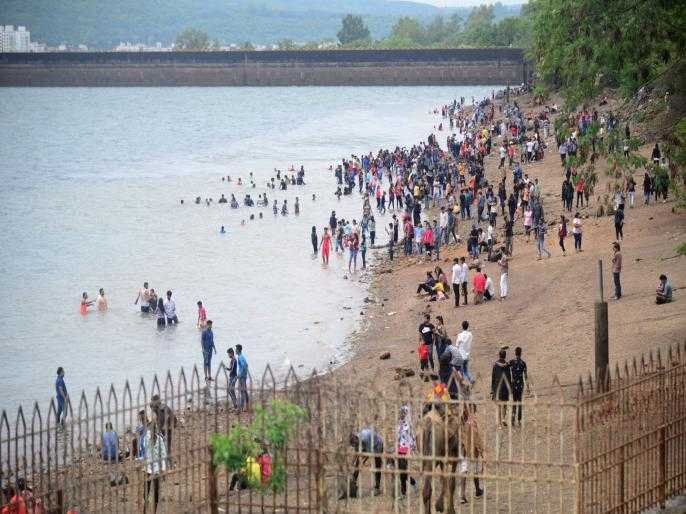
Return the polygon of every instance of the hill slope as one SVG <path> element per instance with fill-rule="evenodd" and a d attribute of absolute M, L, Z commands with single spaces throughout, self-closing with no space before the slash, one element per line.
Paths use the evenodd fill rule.
<path fill-rule="evenodd" d="M 299 42 L 314 41 L 326 38 L 335 38 L 343 16 L 348 13 L 359 14 L 363 16 L 374 38 L 381 38 L 388 34 L 395 20 L 402 16 L 411 16 L 426 21 L 438 15 L 450 16 L 453 12 L 466 19 L 470 8 L 439 8 L 421 3 L 384 0 L 226 0 L 121 0 L 114 2 L 103 0 L 3 0 L 1 24 L 26 25 L 32 34 L 32 39 L 55 45 L 62 43 L 75 44 L 83 43 L 96 48 L 110 48 L 121 41 L 141 42 L 151 44 L 158 41 L 168 44 L 186 27 L 198 28 L 224 43 L 236 43 L 244 41 L 259 43 L 274 43 L 281 39 L 289 38 Z M 497 4 L 495 11 L 496 18 L 518 13 L 520 6 L 504 6 Z"/>

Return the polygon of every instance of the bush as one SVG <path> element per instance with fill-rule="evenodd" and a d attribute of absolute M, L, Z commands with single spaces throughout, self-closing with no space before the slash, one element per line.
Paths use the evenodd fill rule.
<path fill-rule="evenodd" d="M 249 486 L 261 490 L 264 494 L 268 491 L 281 492 L 285 488 L 286 478 L 285 459 L 287 442 L 296 430 L 299 423 L 308 418 L 307 410 L 286 400 L 272 400 L 266 407 L 259 405 L 255 407 L 255 417 L 249 425 L 235 425 L 225 434 L 212 434 L 210 440 L 214 463 L 224 465 L 229 472 L 239 473 L 244 471 L 247 459 L 256 457 L 260 451 L 262 443 L 270 450 L 272 457 L 272 472 L 267 483 L 255 483 L 253 477 L 248 472 Z"/>

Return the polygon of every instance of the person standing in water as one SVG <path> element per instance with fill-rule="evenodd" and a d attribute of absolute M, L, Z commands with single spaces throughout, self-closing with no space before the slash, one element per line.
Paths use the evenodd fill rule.
<path fill-rule="evenodd" d="M 87 309 L 94 303 L 94 301 L 88 300 L 88 296 L 87 292 L 83 292 L 80 304 L 80 312 L 83 316 L 87 313 Z"/>
<path fill-rule="evenodd" d="M 350 239 L 349 248 L 349 261 L 348 265 L 349 269 L 349 273 L 353 273 L 353 270 L 351 270 L 351 265 L 354 265 L 354 273 L 357 269 L 357 256 L 359 249 L 359 236 L 358 232 L 353 232 Z"/>
<path fill-rule="evenodd" d="M 159 298 L 156 303 L 156 307 L 154 313 L 155 318 L 158 329 L 164 328 L 166 325 L 165 308 L 163 299 Z"/>
<path fill-rule="evenodd" d="M 317 255 L 319 246 L 318 242 L 318 237 L 316 231 L 316 227 L 312 225 L 311 237 L 311 241 L 313 249 L 314 254 Z"/>
<path fill-rule="evenodd" d="M 108 304 L 107 300 L 105 296 L 104 288 L 100 288 L 99 290 L 99 294 L 96 300 L 96 308 L 100 311 L 106 311 L 108 308 Z"/>
<path fill-rule="evenodd" d="M 167 300 L 164 304 L 164 310 L 166 318 L 167 324 L 170 325 L 174 324 L 178 324 L 178 318 L 175 312 L 175 302 L 172 298 L 172 291 L 168 289 L 167 294 Z"/>
<path fill-rule="evenodd" d="M 320 243 L 320 247 L 322 251 L 322 262 L 327 265 L 329 261 L 330 248 L 331 240 L 331 235 L 329 234 L 328 227 L 325 227 L 323 235 Z"/>
<path fill-rule="evenodd" d="M 197 303 L 198 309 L 198 315 L 197 324 L 196 324 L 198 329 L 203 329 L 206 327 L 207 323 L 207 317 L 206 310 L 203 305 L 202 301 L 198 301 Z"/>
<path fill-rule="evenodd" d="M 144 282 L 143 287 L 139 290 L 138 295 L 135 301 L 134 300 L 134 305 L 137 305 L 140 301 L 140 308 L 141 312 L 146 313 L 150 312 L 150 291 L 148 287 L 148 282 Z"/>

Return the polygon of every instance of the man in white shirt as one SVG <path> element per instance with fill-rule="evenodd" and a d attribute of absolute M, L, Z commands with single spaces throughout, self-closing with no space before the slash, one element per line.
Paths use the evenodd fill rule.
<path fill-rule="evenodd" d="M 440 230 L 439 234 L 443 240 L 441 243 L 443 244 L 447 244 L 448 229 L 448 225 L 449 219 L 448 213 L 445 207 L 441 207 L 439 218 L 439 224 Z"/>
<path fill-rule="evenodd" d="M 461 280 L 462 272 L 462 267 L 459 262 L 458 258 L 453 258 L 452 275 L 452 287 L 454 298 L 454 304 L 455 308 L 459 307 L 460 291 Z"/>
<path fill-rule="evenodd" d="M 469 372 L 468 366 L 473 344 L 473 334 L 468 330 L 469 326 L 469 321 L 462 321 L 462 331 L 457 336 L 456 343 L 462 362 L 462 374 L 472 383 L 474 383 L 474 379 Z"/>
<path fill-rule="evenodd" d="M 164 308 L 167 325 L 178 324 L 178 318 L 175 312 L 175 302 L 172 298 L 172 291 L 168 290 L 166 294 L 167 296 L 167 300 L 164 304 Z"/>
<path fill-rule="evenodd" d="M 500 165 L 499 163 L 498 169 L 504 168 L 504 164 L 507 153 L 505 146 L 501 143 L 499 150 L 500 160 Z"/>

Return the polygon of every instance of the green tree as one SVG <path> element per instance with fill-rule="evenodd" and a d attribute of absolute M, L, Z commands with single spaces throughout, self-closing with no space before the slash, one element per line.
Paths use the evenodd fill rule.
<path fill-rule="evenodd" d="M 410 48 L 414 48 L 423 46 L 425 42 L 425 31 L 420 22 L 413 18 L 407 17 L 401 17 L 393 26 L 389 39 L 390 46 L 395 47 Z"/>
<path fill-rule="evenodd" d="M 254 51 L 255 49 L 254 45 L 249 41 L 246 41 L 242 43 L 239 48 L 244 51 Z"/>
<path fill-rule="evenodd" d="M 283 39 L 277 42 L 277 43 L 279 50 L 294 50 L 298 47 L 297 46 L 293 40 L 289 39 Z"/>
<path fill-rule="evenodd" d="M 606 86 L 617 87 L 626 95 L 631 95 L 644 84 L 656 77 L 686 53 L 686 13 L 682 2 L 629 0 L 615 0 L 608 2 L 601 0 L 530 0 L 526 10 L 532 21 L 532 43 L 529 51 L 539 76 L 553 86 L 561 88 L 568 107 L 573 107 L 596 95 Z"/>
<path fill-rule="evenodd" d="M 342 26 L 337 35 L 339 40 L 342 45 L 347 45 L 370 40 L 370 33 L 361 16 L 349 14 L 342 19 Z"/>
<path fill-rule="evenodd" d="M 509 47 L 519 47 L 527 45 L 528 34 L 531 29 L 530 22 L 524 17 L 507 17 L 499 21 L 495 27 L 495 45 Z"/>
<path fill-rule="evenodd" d="M 210 42 L 208 34 L 200 30 L 191 28 L 187 28 L 177 35 L 174 45 L 176 49 L 186 51 L 205 51 L 210 49 Z"/>
<path fill-rule="evenodd" d="M 462 40 L 465 45 L 479 47 L 495 46 L 496 42 L 496 28 L 493 22 L 494 20 L 493 5 L 483 5 L 478 7 L 473 8 L 466 22 L 462 35 Z"/>

